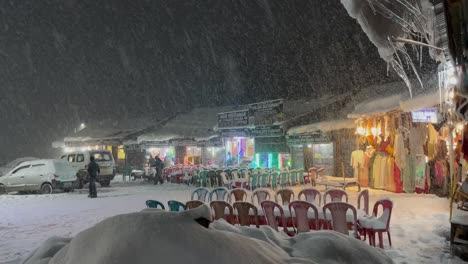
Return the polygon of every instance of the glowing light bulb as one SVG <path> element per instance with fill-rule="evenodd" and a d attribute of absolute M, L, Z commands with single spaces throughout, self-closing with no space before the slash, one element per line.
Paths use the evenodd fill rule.
<path fill-rule="evenodd" d="M 450 91 L 449 94 L 449 98 L 453 99 L 455 96 L 455 95 L 454 91 Z"/>
<path fill-rule="evenodd" d="M 450 78 L 449 76 L 448 82 L 449 80 L 449 84 L 454 85 L 458 84 L 458 78 L 455 76 L 451 76 Z"/>

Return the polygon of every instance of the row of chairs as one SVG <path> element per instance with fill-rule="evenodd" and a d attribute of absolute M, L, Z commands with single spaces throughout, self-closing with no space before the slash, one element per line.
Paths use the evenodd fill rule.
<path fill-rule="evenodd" d="M 281 172 L 277 171 L 269 172 L 261 171 L 263 170 L 251 171 L 246 169 L 244 170 L 220 170 L 200 171 L 198 175 L 195 177 L 194 181 L 198 186 L 205 187 L 225 187 L 229 189 L 242 187 L 251 190 L 258 188 L 270 188 L 275 189 L 279 186 L 284 187 L 288 186 L 303 185 L 310 182 L 309 176 L 304 176 L 304 170 L 301 169 Z"/>
<path fill-rule="evenodd" d="M 237 201 L 231 204 L 225 201 L 215 201 L 210 202 L 209 204 L 213 212 L 213 220 L 223 219 L 232 224 L 238 224 L 242 226 L 249 226 L 254 225 L 258 227 L 261 225 L 268 225 L 277 231 L 282 227 L 284 232 L 291 236 L 312 230 L 328 229 L 349 235 L 349 230 L 354 231 L 354 236 L 359 239 L 368 236 L 370 245 L 375 246 L 375 234 L 379 234 L 379 246 L 383 249 L 383 244 L 382 233 L 387 232 L 389 243 L 391 247 L 391 238 L 389 230 L 390 219 L 393 206 L 391 200 L 381 200 L 376 202 L 373 209 L 373 216 L 357 220 L 356 208 L 348 203 L 334 201 L 327 203 L 321 208 L 315 204 L 305 201 L 293 201 L 289 203 L 287 209 L 289 214 L 286 215 L 284 207 L 278 203 L 269 200 L 265 200 L 260 203 L 261 211 L 252 203 L 241 201 Z M 169 201 L 168 205 L 171 211 L 178 211 L 195 208 L 206 203 L 199 200 L 191 200 L 184 204 L 177 201 Z M 153 200 L 146 201 L 148 207 L 165 209 L 163 204 Z M 379 205 L 383 207 L 383 215 L 377 218 Z M 352 220 L 348 220 L 347 213 L 351 209 L 353 217 Z M 310 210 L 313 214 L 311 218 Z M 292 230 L 287 228 L 292 226 Z"/>

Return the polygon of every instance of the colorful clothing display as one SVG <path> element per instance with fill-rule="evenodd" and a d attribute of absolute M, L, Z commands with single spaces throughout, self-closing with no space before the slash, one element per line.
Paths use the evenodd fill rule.
<path fill-rule="evenodd" d="M 385 188 L 386 190 L 391 192 L 395 192 L 396 188 L 395 185 L 394 168 L 395 164 L 394 159 L 393 157 L 388 157 L 387 160 L 387 167 L 386 180 L 386 184 Z"/>

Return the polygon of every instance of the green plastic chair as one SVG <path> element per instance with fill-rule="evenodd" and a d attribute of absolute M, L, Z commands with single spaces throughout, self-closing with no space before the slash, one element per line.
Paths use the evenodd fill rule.
<path fill-rule="evenodd" d="M 271 187 L 272 189 L 276 189 L 276 188 L 278 184 L 278 180 L 279 174 L 276 172 L 270 174 L 271 183 Z"/>
<path fill-rule="evenodd" d="M 182 212 L 186 210 L 186 205 L 178 201 L 173 200 L 169 200 L 171 201 L 168 201 L 168 204 L 170 211 L 174 212 L 178 212 L 181 211 L 180 208 L 183 208 Z"/>
<path fill-rule="evenodd" d="M 160 202 L 155 200 L 147 200 L 146 203 L 147 208 L 156 208 L 161 207 L 161 209 L 165 210 L 165 209 L 164 205 Z"/>
<path fill-rule="evenodd" d="M 297 185 L 298 181 L 297 183 L 297 170 L 293 170 L 291 171 L 290 172 L 290 182 L 291 186 L 293 186 Z"/>
<path fill-rule="evenodd" d="M 257 174 L 251 174 L 249 177 L 249 184 L 250 190 L 253 190 L 258 187 L 258 181 L 259 175 Z"/>
<path fill-rule="evenodd" d="M 268 184 L 268 178 L 269 174 L 265 173 L 260 175 L 259 176 L 259 186 L 262 188 L 266 188 Z"/>
<path fill-rule="evenodd" d="M 289 184 L 289 174 L 288 172 L 284 172 L 280 174 L 281 176 L 281 181 L 280 183 L 281 187 L 284 187 L 282 188 L 286 187 L 287 184 Z"/>
<path fill-rule="evenodd" d="M 204 170 L 200 171 L 200 172 L 198 176 L 199 184 L 200 187 L 207 187 L 208 185 L 208 179 L 207 175 L 208 171 Z"/>

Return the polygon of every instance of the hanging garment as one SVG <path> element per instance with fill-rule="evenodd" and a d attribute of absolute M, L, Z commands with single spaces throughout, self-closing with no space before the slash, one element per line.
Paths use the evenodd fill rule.
<path fill-rule="evenodd" d="M 380 157 L 378 167 L 378 171 L 376 171 L 376 175 L 374 175 L 375 179 L 374 186 L 376 189 L 385 189 L 386 182 L 387 166 L 387 160 L 386 156 L 379 155 Z"/>
<path fill-rule="evenodd" d="M 443 161 L 436 161 L 434 165 L 435 167 L 435 179 L 433 188 L 434 187 L 441 187 L 444 185 L 445 171 L 444 166 L 445 168 L 445 164 L 443 164 Z"/>
<path fill-rule="evenodd" d="M 370 156 L 369 163 L 369 186 L 370 188 L 374 188 L 374 165 L 376 156 L 374 151 L 374 153 Z"/>
<path fill-rule="evenodd" d="M 410 147 L 410 151 L 414 159 L 417 155 L 424 155 L 424 148 L 426 141 L 427 130 L 424 126 L 418 125 L 420 126 L 415 126 L 411 128 L 409 137 Z"/>
<path fill-rule="evenodd" d="M 415 184 L 416 192 L 419 193 L 423 193 L 426 188 L 426 160 L 426 156 L 422 155 L 417 155 L 415 159 Z"/>
<path fill-rule="evenodd" d="M 396 163 L 394 163 L 394 176 L 395 192 L 397 193 L 401 193 L 403 190 L 403 185 L 401 177 L 401 171 Z"/>
<path fill-rule="evenodd" d="M 364 161 L 362 171 L 362 173 L 360 173 L 360 177 L 359 182 L 362 188 L 363 187 L 369 187 L 370 181 L 371 162 L 371 158 L 374 150 L 373 149 L 372 147 L 368 147 L 364 153 Z"/>
<path fill-rule="evenodd" d="M 362 168 L 362 167 L 364 163 L 364 152 L 361 150 L 356 150 L 351 153 L 351 158 L 350 163 L 354 170 L 354 176 L 355 178 L 359 178 L 359 169 Z"/>
<path fill-rule="evenodd" d="M 406 155 L 406 167 L 403 171 L 403 191 L 406 193 L 414 193 L 415 189 L 415 169 L 414 160 L 411 155 Z"/>
<path fill-rule="evenodd" d="M 395 137 L 394 152 L 395 162 L 398 166 L 399 168 L 404 169 L 406 165 L 405 150 L 404 142 L 404 138 L 401 132 L 397 132 L 397 133 Z"/>
<path fill-rule="evenodd" d="M 395 165 L 394 158 L 392 157 L 388 157 L 387 160 L 387 165 L 386 184 L 385 189 L 388 190 L 386 191 L 395 192 L 396 188 L 395 186 L 394 169 L 394 163 Z"/>
<path fill-rule="evenodd" d="M 381 186 L 380 179 L 381 178 L 380 176 L 382 156 L 377 154 L 374 160 L 373 167 L 373 171 L 372 175 L 373 179 L 373 188 L 378 188 Z"/>

